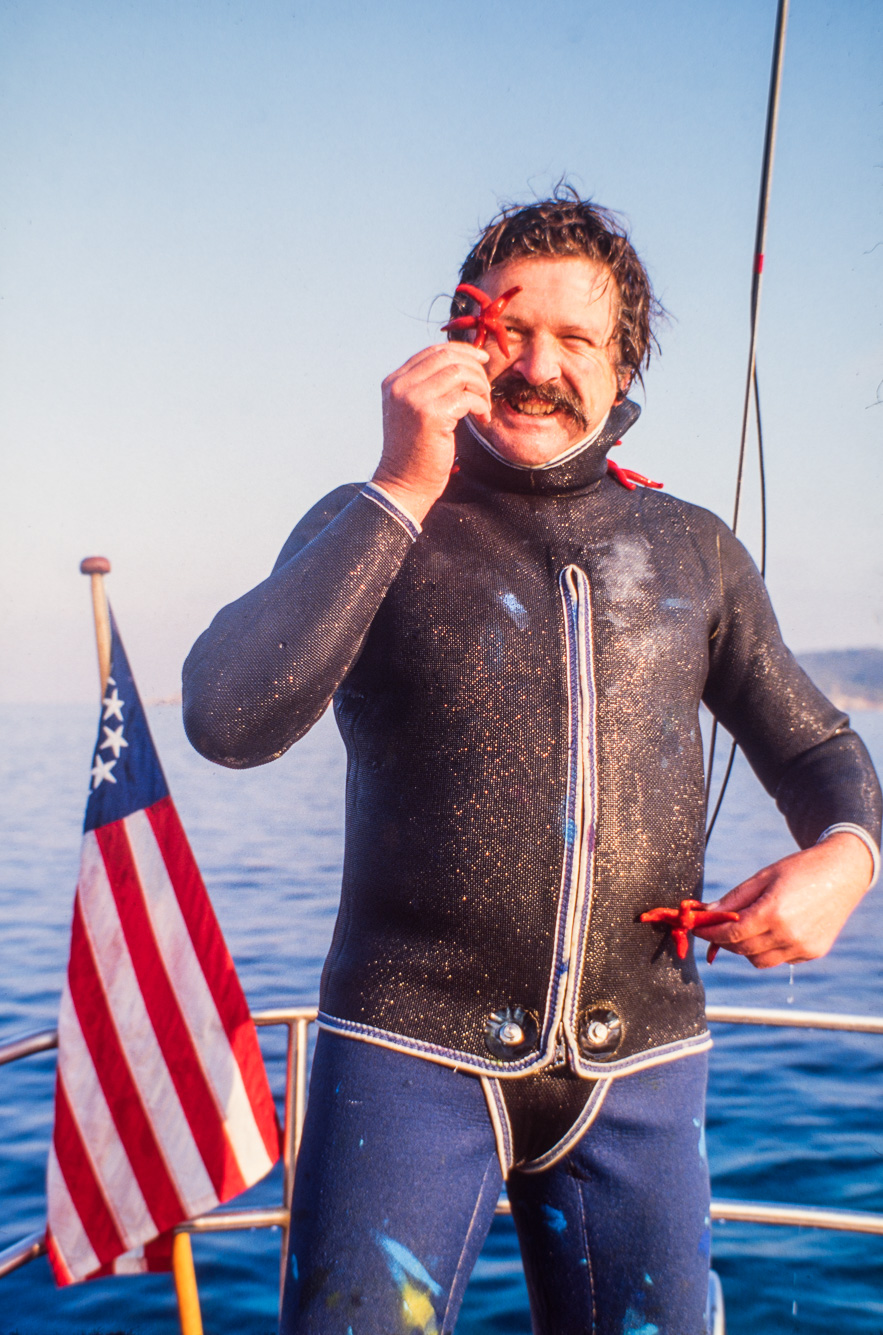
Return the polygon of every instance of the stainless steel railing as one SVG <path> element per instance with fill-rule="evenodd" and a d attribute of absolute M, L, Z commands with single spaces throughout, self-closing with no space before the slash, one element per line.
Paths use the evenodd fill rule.
<path fill-rule="evenodd" d="M 316 1007 L 284 1007 L 252 1012 L 252 1019 L 259 1028 L 284 1024 L 288 1028 L 282 1151 L 283 1179 L 282 1202 L 278 1207 L 219 1210 L 194 1218 L 181 1225 L 175 1232 L 200 1233 L 278 1226 L 282 1231 L 281 1266 L 283 1271 L 287 1252 L 289 1216 L 296 1158 L 300 1143 L 306 1106 L 308 1030 L 317 1015 Z M 0 1045 L 0 1066 L 24 1057 L 56 1048 L 58 1041 L 57 1030 L 41 1030 Z M 0 1252 L 0 1278 L 45 1252 L 45 1236 L 42 1231 L 33 1233 Z"/>
<path fill-rule="evenodd" d="M 283 1171 L 282 1201 L 278 1206 L 217 1210 L 185 1222 L 175 1232 L 193 1234 L 277 1226 L 282 1230 L 281 1265 L 284 1269 L 295 1165 L 306 1107 L 308 1030 L 317 1013 L 314 1007 L 280 1007 L 252 1013 L 258 1027 L 284 1025 L 288 1027 L 282 1155 Z M 883 1214 L 772 1203 L 713 1199 L 710 1212 L 713 1220 L 845 1231 L 883 1236 Z M 883 1034 L 883 1018 L 799 1010 L 708 1005 L 706 1014 L 710 1022 Z M 0 1065 L 57 1047 L 57 1031 L 44 1029 L 0 1045 Z M 45 1252 L 44 1233 L 38 1230 L 0 1252 L 0 1278 Z M 508 1200 L 504 1196 L 497 1205 L 498 1214 L 511 1214 Z"/>

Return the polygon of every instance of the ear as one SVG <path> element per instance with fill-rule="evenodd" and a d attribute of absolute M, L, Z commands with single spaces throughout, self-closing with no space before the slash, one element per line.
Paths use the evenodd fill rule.
<path fill-rule="evenodd" d="M 617 372 L 618 391 L 614 403 L 619 404 L 625 400 L 633 382 L 634 376 L 632 371 L 628 368 L 620 367 Z"/>

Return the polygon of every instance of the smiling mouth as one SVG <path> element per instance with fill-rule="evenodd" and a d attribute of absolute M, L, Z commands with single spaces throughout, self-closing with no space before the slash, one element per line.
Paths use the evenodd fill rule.
<path fill-rule="evenodd" d="M 503 400 L 512 410 L 519 414 L 537 417 L 549 417 L 555 415 L 560 409 L 559 405 L 550 404 L 540 400 L 531 400 L 513 401 L 507 398 Z"/>
<path fill-rule="evenodd" d="M 581 401 L 569 388 L 555 382 L 549 382 L 539 385 L 529 385 L 520 374 L 505 373 L 491 385 L 491 397 L 494 402 L 504 404 L 516 414 L 541 419 L 555 418 L 560 412 L 574 421 L 579 427 L 588 429 L 588 419 Z"/>

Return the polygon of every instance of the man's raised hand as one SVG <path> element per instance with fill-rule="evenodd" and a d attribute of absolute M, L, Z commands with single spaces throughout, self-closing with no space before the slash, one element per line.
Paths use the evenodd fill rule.
<path fill-rule="evenodd" d="M 490 387 L 484 368 L 489 354 L 463 342 L 451 342 L 422 349 L 383 381 L 383 452 L 373 479 L 419 523 L 447 486 L 454 459 L 454 431 L 459 421 L 470 412 L 479 421 L 489 423 L 491 410 Z"/>

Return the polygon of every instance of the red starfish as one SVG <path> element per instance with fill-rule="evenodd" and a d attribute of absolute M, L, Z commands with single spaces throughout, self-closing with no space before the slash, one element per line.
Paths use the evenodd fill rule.
<path fill-rule="evenodd" d="M 441 326 L 443 331 L 475 328 L 477 331 L 473 346 L 479 349 L 483 348 L 488 334 L 493 333 L 504 356 L 508 358 L 510 354 L 507 333 L 499 318 L 511 299 L 522 290 L 521 286 L 514 286 L 493 301 L 488 295 L 473 285 L 464 283 L 457 286 L 456 293 L 466 294 L 478 303 L 480 309 L 478 314 L 458 317 Z"/>
<path fill-rule="evenodd" d="M 662 907 L 650 910 L 640 915 L 640 921 L 653 923 L 660 922 L 670 924 L 678 957 L 684 960 L 688 951 L 688 933 L 698 926 L 715 926 L 727 922 L 739 921 L 739 912 L 706 910 L 701 902 L 694 899 L 683 899 L 678 909 Z M 718 945 L 710 944 L 708 951 L 708 964 L 712 963 L 719 949 Z"/>
<path fill-rule="evenodd" d="M 625 469 L 608 459 L 607 464 L 607 470 L 621 485 L 630 490 L 636 489 L 636 484 L 655 489 L 661 489 L 664 484 L 650 479 L 641 474 L 629 469 Z"/>

